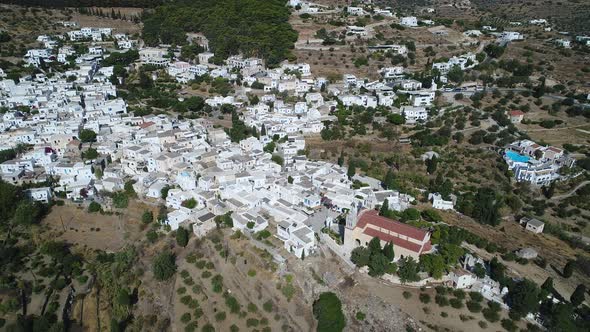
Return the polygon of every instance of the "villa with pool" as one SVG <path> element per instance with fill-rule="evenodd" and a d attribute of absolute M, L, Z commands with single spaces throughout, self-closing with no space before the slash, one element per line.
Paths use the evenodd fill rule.
<path fill-rule="evenodd" d="M 560 177 L 559 170 L 563 167 L 573 167 L 575 160 L 565 150 L 551 146 L 542 146 L 530 140 L 520 140 L 512 143 L 506 146 L 503 153 L 504 159 L 508 165 L 509 169 L 513 171 L 515 178 L 518 182 L 529 182 L 532 184 L 540 186 L 549 184 Z"/>

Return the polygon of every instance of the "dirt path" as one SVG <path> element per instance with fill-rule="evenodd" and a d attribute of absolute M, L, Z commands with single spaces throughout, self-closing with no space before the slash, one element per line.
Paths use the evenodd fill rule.
<path fill-rule="evenodd" d="M 584 181 L 579 184 L 574 188 L 567 193 L 565 194 L 560 195 L 556 195 L 551 198 L 551 200 L 561 200 L 569 197 L 575 194 L 577 190 L 578 190 L 588 184 L 590 184 L 590 180 L 586 180 L 588 181 Z"/>

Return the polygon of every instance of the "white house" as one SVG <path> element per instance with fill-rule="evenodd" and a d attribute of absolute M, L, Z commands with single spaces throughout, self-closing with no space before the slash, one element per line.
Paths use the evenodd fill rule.
<path fill-rule="evenodd" d="M 426 121 L 428 118 L 428 114 L 427 110 L 423 107 L 417 106 L 403 106 L 401 110 L 403 115 L 407 121 L 405 122 L 414 123 L 418 121 Z"/>
<path fill-rule="evenodd" d="M 411 27 L 417 27 L 418 25 L 418 21 L 416 17 L 412 16 L 407 16 L 409 17 L 402 17 L 400 21 L 400 24 L 404 26 Z"/>
<path fill-rule="evenodd" d="M 51 188 L 47 187 L 44 187 L 40 188 L 36 188 L 28 189 L 26 192 L 27 197 L 35 201 L 46 203 L 49 203 L 52 197 L 52 193 Z"/>
<path fill-rule="evenodd" d="M 433 208 L 441 210 L 452 210 L 454 207 L 454 202 L 451 200 L 444 200 L 440 194 L 438 193 L 431 193 L 428 195 L 428 199 L 432 201 L 433 207 Z"/>
<path fill-rule="evenodd" d="M 520 224 L 524 226 L 526 230 L 534 233 L 539 234 L 543 232 L 544 228 L 544 222 L 534 218 L 524 217 L 520 219 Z"/>
<path fill-rule="evenodd" d="M 293 222 L 283 221 L 277 224 L 277 234 L 280 239 L 284 241 L 284 248 L 288 250 L 298 257 L 306 256 L 315 251 L 316 247 L 315 240 L 315 236 L 313 230 L 304 224 Z"/>
<path fill-rule="evenodd" d="M 477 278 L 470 272 L 463 269 L 455 269 L 449 273 L 449 278 L 452 282 L 454 288 L 459 289 L 463 289 L 470 288 L 475 283 Z"/>

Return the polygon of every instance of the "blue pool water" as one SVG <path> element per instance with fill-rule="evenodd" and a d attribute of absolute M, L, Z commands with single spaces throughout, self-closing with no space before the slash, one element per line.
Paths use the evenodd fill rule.
<path fill-rule="evenodd" d="M 520 162 L 524 163 L 528 162 L 530 158 L 527 156 L 522 155 L 516 152 L 510 150 L 505 152 L 507 157 L 512 160 L 516 162 Z"/>

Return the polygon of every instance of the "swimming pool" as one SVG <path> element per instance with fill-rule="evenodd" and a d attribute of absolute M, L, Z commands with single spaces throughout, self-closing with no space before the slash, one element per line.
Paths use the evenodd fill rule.
<path fill-rule="evenodd" d="M 505 152 L 505 153 L 508 158 L 515 162 L 520 162 L 525 163 L 529 161 L 530 157 L 526 156 L 510 150 L 509 150 Z"/>

